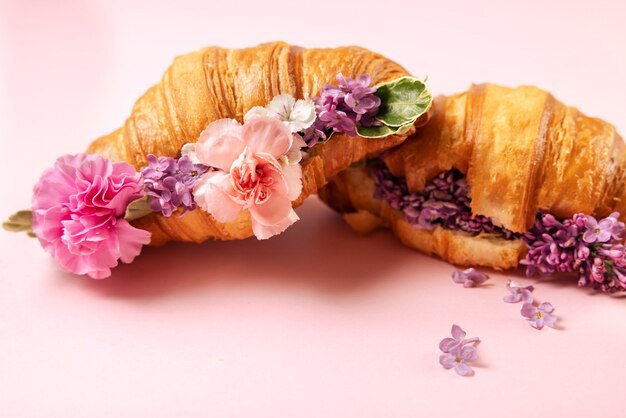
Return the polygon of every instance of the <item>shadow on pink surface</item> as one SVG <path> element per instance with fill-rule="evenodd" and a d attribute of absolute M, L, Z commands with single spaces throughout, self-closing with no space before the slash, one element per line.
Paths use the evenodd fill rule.
<path fill-rule="evenodd" d="M 280 236 L 264 241 L 253 239 L 238 241 L 212 241 L 201 244 L 183 243 L 170 243 L 162 247 L 146 247 L 133 263 L 116 267 L 111 277 L 103 280 L 93 280 L 86 277 L 77 277 L 60 272 L 54 276 L 60 286 L 77 285 L 106 296 L 137 298 L 149 298 L 181 292 L 189 292 L 223 283 L 230 287 L 237 286 L 260 285 L 274 287 L 279 291 L 286 286 L 308 287 L 317 291 L 338 294 L 355 291 L 388 280 L 390 270 L 406 267 L 422 256 L 402 246 L 387 231 L 381 231 L 370 237 L 362 237 L 351 231 L 336 214 L 325 208 L 319 201 L 311 200 L 298 210 L 302 220 Z M 418 269 L 410 273 L 414 278 L 423 277 L 419 270 L 419 263 L 415 263 Z"/>
<path fill-rule="evenodd" d="M 158 248 L 147 247 L 132 264 L 117 266 L 109 279 L 95 280 L 59 272 L 54 275 L 54 286 L 79 286 L 86 290 L 106 297 L 133 298 L 166 297 L 187 292 L 195 292 L 215 286 L 240 287 L 264 287 L 279 292 L 294 288 L 307 289 L 334 296 L 356 292 L 380 285 L 387 281 L 401 279 L 428 281 L 430 276 L 440 276 L 457 268 L 439 259 L 428 257 L 402 246 L 388 231 L 381 230 L 366 238 L 351 231 L 338 215 L 326 208 L 316 199 L 311 199 L 298 210 L 302 220 L 280 236 L 264 241 L 249 239 L 241 241 L 212 241 L 201 244 L 173 243 Z M 509 279 L 518 280 L 527 279 L 522 268 L 506 272 L 487 271 L 493 279 L 471 292 L 502 285 Z M 576 277 L 565 275 L 532 279 L 536 284 L 559 288 L 572 288 L 576 286 Z M 587 294 L 607 296 L 591 289 L 579 289 Z M 626 297 L 626 295 L 615 295 L 611 297 Z"/>

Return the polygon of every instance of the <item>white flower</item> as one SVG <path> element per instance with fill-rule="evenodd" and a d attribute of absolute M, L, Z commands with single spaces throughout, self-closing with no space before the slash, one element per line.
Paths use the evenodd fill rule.
<path fill-rule="evenodd" d="M 306 143 L 303 139 L 299 134 L 293 134 L 293 141 L 291 146 L 287 153 L 280 158 L 281 163 L 288 166 L 292 165 L 299 164 L 302 159 L 303 155 L 301 148 L 306 147 Z"/>
<path fill-rule="evenodd" d="M 198 158 L 196 154 L 196 144 L 194 143 L 186 143 L 181 149 L 181 155 L 183 156 L 187 155 L 190 159 L 193 164 L 201 164 L 201 162 Z"/>
<path fill-rule="evenodd" d="M 256 106 L 250 109 L 244 117 L 244 122 L 254 117 L 263 116 L 274 117 L 280 120 L 293 132 L 297 132 L 302 131 L 311 126 L 315 120 L 316 116 L 315 105 L 310 99 L 303 99 L 297 100 L 292 96 L 288 94 L 282 94 L 274 97 L 266 107 Z"/>

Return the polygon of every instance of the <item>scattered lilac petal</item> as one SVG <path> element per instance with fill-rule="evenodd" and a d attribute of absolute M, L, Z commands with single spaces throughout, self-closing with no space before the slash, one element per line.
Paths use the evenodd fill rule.
<path fill-rule="evenodd" d="M 490 278 L 488 275 L 484 273 L 476 271 L 474 268 L 469 268 L 463 271 L 457 270 L 452 273 L 452 278 L 455 283 L 463 284 L 464 287 L 468 288 L 477 286 L 483 283 Z"/>
<path fill-rule="evenodd" d="M 532 285 L 524 286 L 510 279 L 506 286 L 511 293 L 511 295 L 503 296 L 503 301 L 510 303 L 517 303 L 522 301 L 526 303 L 532 303 L 533 299 L 532 292 L 534 291 L 534 287 Z"/>

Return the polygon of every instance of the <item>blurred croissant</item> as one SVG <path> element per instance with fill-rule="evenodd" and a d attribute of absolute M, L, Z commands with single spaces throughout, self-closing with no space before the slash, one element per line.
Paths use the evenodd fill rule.
<path fill-rule="evenodd" d="M 176 158 L 185 143 L 196 141 L 200 133 L 210 123 L 221 118 L 232 118 L 242 121 L 244 114 L 254 106 L 264 106 L 275 96 L 286 93 L 299 98 L 316 96 L 324 84 L 333 82 L 338 72 L 350 78 L 366 72 L 374 84 L 409 75 L 402 67 L 380 55 L 358 47 L 346 47 L 331 49 L 306 49 L 279 42 L 246 49 L 233 50 L 210 47 L 176 58 L 161 80 L 136 102 L 131 114 L 122 128 L 93 142 L 88 149 L 88 153 L 97 153 L 115 161 L 126 161 L 138 169 L 145 165 L 147 154 Z M 309 158 L 302 163 L 302 193 L 294 203 L 295 207 L 326 183 L 328 178 L 358 161 L 401 143 L 411 132 L 378 139 L 368 139 L 338 134 L 311 149 Z M 181 216 L 164 217 L 160 214 L 153 214 L 134 221 L 133 225 L 152 233 L 151 244 L 158 245 L 171 240 L 201 242 L 211 238 L 225 240 L 246 238 L 252 235 L 250 215 L 244 210 L 234 222 L 220 223 L 204 210 L 196 210 Z"/>
<path fill-rule="evenodd" d="M 484 215 L 497 225 L 515 233 L 524 233 L 532 226 L 538 210 L 564 220 L 578 213 L 604 217 L 615 211 L 626 214 L 626 146 L 613 125 L 601 120 L 585 116 L 575 108 L 564 105 L 548 93 L 535 87 L 508 88 L 490 84 L 472 86 L 467 92 L 435 99 L 431 120 L 401 145 L 385 153 L 384 162 L 392 176 L 405 180 L 409 192 L 422 192 L 428 182 L 443 172 L 456 169 L 466 176 L 472 215 Z M 321 199 L 343 214 L 346 221 L 356 230 L 366 232 L 378 226 L 388 226 L 405 245 L 428 254 L 434 254 L 457 265 L 478 265 L 501 269 L 514 268 L 525 254 L 527 246 L 519 239 L 509 239 L 486 233 L 475 235 L 439 226 L 433 229 L 424 229 L 409 223 L 402 212 L 375 197 L 374 165 L 351 168 L 334 177 L 320 193 Z"/>

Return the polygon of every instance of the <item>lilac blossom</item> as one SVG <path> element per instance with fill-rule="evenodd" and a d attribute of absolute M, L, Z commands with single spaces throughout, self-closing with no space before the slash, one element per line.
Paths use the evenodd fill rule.
<path fill-rule="evenodd" d="M 540 330 L 545 326 L 555 328 L 557 317 L 552 313 L 554 310 L 553 306 L 548 302 L 544 302 L 537 306 L 536 306 L 531 303 L 524 303 L 521 310 L 521 315 L 526 318 L 531 326 L 539 330 Z"/>
<path fill-rule="evenodd" d="M 527 275 L 539 274 L 551 274 L 557 272 L 578 272 L 578 286 L 588 286 L 609 293 L 626 290 L 626 251 L 622 242 L 624 235 L 624 223 L 619 220 L 619 213 L 616 212 L 599 221 L 595 217 L 578 213 L 571 218 L 559 221 L 549 214 L 539 213 L 533 226 L 523 237 L 528 247 L 528 252 L 520 264 L 527 265 Z"/>
<path fill-rule="evenodd" d="M 197 179 L 208 170 L 208 167 L 201 164 L 194 164 L 189 156 L 185 155 L 178 159 L 167 157 L 157 157 L 149 153 L 147 157 L 148 165 L 141 170 L 146 194 L 152 198 L 150 202 L 151 209 L 155 212 L 161 212 L 164 216 L 168 217 L 182 206 L 182 213 L 195 209 L 196 205 L 192 195 L 193 187 Z"/>
<path fill-rule="evenodd" d="M 474 287 L 480 285 L 490 278 L 487 274 L 477 271 L 473 268 L 469 268 L 463 271 L 457 270 L 452 273 L 452 278 L 455 283 L 462 284 L 466 288 Z"/>
<path fill-rule="evenodd" d="M 524 286 L 510 279 L 506 286 L 511 294 L 504 297 L 502 301 L 509 303 L 516 303 L 521 302 L 528 303 L 532 303 L 533 299 L 532 292 L 534 291 L 534 287 L 530 285 L 528 286 Z"/>
<path fill-rule="evenodd" d="M 601 242 L 607 242 L 612 236 L 613 223 L 612 218 L 608 218 L 604 219 L 599 222 L 592 216 L 588 216 L 587 228 L 583 235 L 583 240 L 588 243 Z"/>
<path fill-rule="evenodd" d="M 446 369 L 454 368 L 459 375 L 466 376 L 471 376 L 475 373 L 472 368 L 466 363 L 477 360 L 477 351 L 475 347 L 480 341 L 478 337 L 474 337 L 466 339 L 466 333 L 459 325 L 453 324 L 451 330 L 452 338 L 448 337 L 443 339 L 438 346 L 443 353 L 439 358 L 440 364 Z"/>
<path fill-rule="evenodd" d="M 441 173 L 427 184 L 422 193 L 409 192 L 406 182 L 392 175 L 384 163 L 380 162 L 376 165 L 375 176 L 375 197 L 383 199 L 394 209 L 403 212 L 405 220 L 411 224 L 424 229 L 432 229 L 438 226 L 453 230 L 463 231 L 475 236 L 483 233 L 492 234 L 508 240 L 517 238 L 519 235 L 493 224 L 490 218 L 480 215 L 473 215 L 470 206 L 471 200 L 468 195 L 468 189 L 467 182 L 463 174 L 457 170 L 451 170 Z"/>
<path fill-rule="evenodd" d="M 445 338 L 440 342 L 439 347 L 442 352 L 448 353 L 456 348 L 461 347 L 468 344 L 477 343 L 480 341 L 478 337 L 473 337 L 465 340 L 466 333 L 459 325 L 453 324 L 451 329 L 451 333 L 452 337 Z"/>
<path fill-rule="evenodd" d="M 440 364 L 446 369 L 454 368 L 457 374 L 464 376 L 474 376 L 474 370 L 466 363 L 476 361 L 478 357 L 476 348 L 472 346 L 465 346 L 463 347 L 458 347 L 448 353 L 440 354 L 439 360 Z"/>
<path fill-rule="evenodd" d="M 371 86 L 371 78 L 365 74 L 360 75 L 355 79 L 344 77 L 340 72 L 337 77 L 337 85 L 327 84 L 323 86 L 319 96 L 313 98 L 318 116 L 314 124 L 307 129 L 304 134 L 304 139 L 310 147 L 320 141 L 328 138 L 332 132 L 345 133 L 351 136 L 357 136 L 357 126 L 370 127 L 382 124 L 376 119 L 381 103 L 380 98 L 375 95 L 376 88 Z"/>

